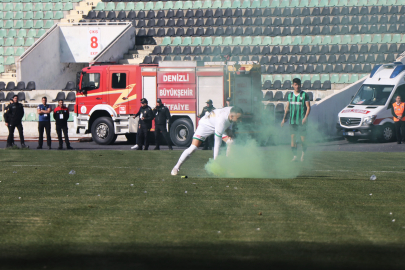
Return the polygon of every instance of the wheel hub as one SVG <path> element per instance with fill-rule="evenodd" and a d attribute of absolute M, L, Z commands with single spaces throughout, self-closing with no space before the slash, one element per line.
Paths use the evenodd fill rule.
<path fill-rule="evenodd" d="M 104 139 L 107 138 L 108 134 L 109 134 L 109 130 L 108 126 L 104 123 L 100 123 L 97 127 L 96 129 L 96 133 L 97 135 L 100 139 Z"/>
<path fill-rule="evenodd" d="M 392 133 L 393 135 L 392 129 L 390 127 L 386 127 L 385 129 L 384 127 L 383 135 L 385 140 L 390 140 L 392 137 Z"/>

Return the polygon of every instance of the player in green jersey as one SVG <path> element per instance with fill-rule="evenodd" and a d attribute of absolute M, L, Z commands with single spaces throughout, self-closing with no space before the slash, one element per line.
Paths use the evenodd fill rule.
<path fill-rule="evenodd" d="M 308 94 L 301 90 L 301 80 L 296 77 L 293 81 L 293 85 L 294 91 L 288 95 L 288 100 L 287 104 L 285 108 L 285 113 L 282 121 L 280 126 L 283 126 L 286 120 L 288 112 L 290 112 L 290 118 L 289 125 L 290 123 L 291 141 L 291 148 L 293 153 L 293 157 L 292 161 L 296 161 L 297 157 L 297 147 L 296 136 L 300 136 L 302 144 L 302 150 L 301 161 L 304 161 L 304 155 L 307 148 L 305 141 L 307 121 L 310 110 L 310 103 Z"/>

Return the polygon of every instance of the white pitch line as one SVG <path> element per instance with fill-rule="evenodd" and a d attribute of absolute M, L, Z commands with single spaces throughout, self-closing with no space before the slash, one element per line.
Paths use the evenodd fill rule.
<path fill-rule="evenodd" d="M 395 171 L 364 171 L 348 170 L 315 170 L 313 171 L 324 172 L 356 172 L 363 173 L 367 172 L 380 173 L 394 173 L 405 174 L 405 172 Z"/>

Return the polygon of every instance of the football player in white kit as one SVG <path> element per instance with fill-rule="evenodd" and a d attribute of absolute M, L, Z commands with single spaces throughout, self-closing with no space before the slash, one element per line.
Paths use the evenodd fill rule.
<path fill-rule="evenodd" d="M 232 123 L 237 122 L 240 117 L 242 116 L 243 112 L 241 108 L 235 106 L 233 107 L 227 107 L 220 109 L 216 109 L 205 115 L 199 122 L 197 129 L 194 134 L 191 146 L 184 151 L 180 157 L 178 163 L 174 167 L 171 172 L 172 175 L 177 175 L 181 165 L 183 164 L 186 159 L 190 157 L 192 153 L 196 150 L 207 137 L 215 133 L 214 152 L 214 159 L 216 159 L 218 155 L 222 139 L 227 143 L 227 147 L 229 150 L 229 144 L 233 142 L 232 138 L 227 136 L 226 130 L 231 127 Z"/>

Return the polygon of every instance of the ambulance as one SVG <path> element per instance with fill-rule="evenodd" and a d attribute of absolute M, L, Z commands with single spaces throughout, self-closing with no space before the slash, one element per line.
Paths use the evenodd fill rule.
<path fill-rule="evenodd" d="M 391 110 L 396 96 L 400 95 L 402 101 L 405 101 L 405 65 L 400 62 L 395 62 L 391 64 L 376 65 L 373 69 L 369 77 L 365 80 L 360 88 L 354 96 L 351 101 L 338 115 L 338 119 L 337 128 L 343 131 L 343 135 L 348 142 L 355 142 L 361 139 L 369 139 L 382 142 L 387 142 L 395 140 L 395 127 Z"/>

